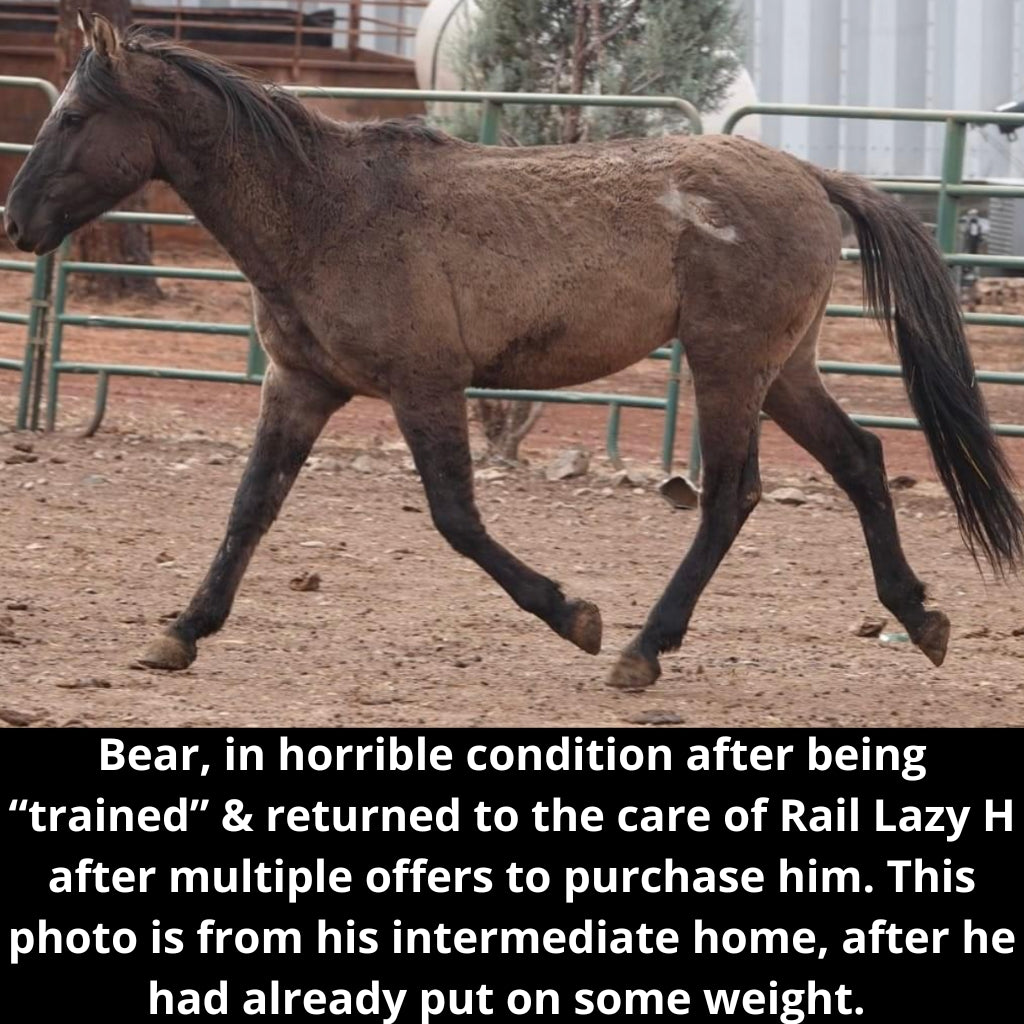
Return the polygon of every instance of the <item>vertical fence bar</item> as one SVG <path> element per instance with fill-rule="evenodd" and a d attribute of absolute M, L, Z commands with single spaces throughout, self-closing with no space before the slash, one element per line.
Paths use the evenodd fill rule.
<path fill-rule="evenodd" d="M 50 363 L 47 380 L 46 417 L 46 430 L 51 433 L 54 429 L 57 410 L 59 379 L 58 365 L 61 359 L 63 335 L 63 316 L 66 304 L 68 275 L 63 266 L 63 261 L 69 250 L 69 242 L 65 241 L 57 255 L 55 275 L 56 279 L 54 295 L 52 318 L 53 327 L 51 336 L 50 355 Z"/>
<path fill-rule="evenodd" d="M 266 369 L 266 355 L 259 340 L 254 324 L 250 324 L 250 329 L 246 371 L 248 377 L 262 377 Z"/>
<path fill-rule="evenodd" d="M 610 461 L 616 469 L 623 468 L 619 449 L 619 439 L 621 416 L 621 404 L 612 401 L 609 405 L 609 414 L 606 435 L 606 452 Z"/>
<path fill-rule="evenodd" d="M 688 460 L 687 475 L 693 484 L 698 484 L 702 465 L 702 456 L 699 418 L 695 400 L 691 426 L 690 446 Z"/>
<path fill-rule="evenodd" d="M 501 118 L 501 104 L 490 100 L 485 100 L 481 105 L 481 117 L 478 140 L 482 145 L 495 145 L 499 143 Z"/>
<path fill-rule="evenodd" d="M 28 425 L 32 431 L 39 430 L 40 409 L 47 354 L 47 341 L 52 310 L 51 299 L 53 284 L 53 254 L 37 259 L 33 282 L 32 305 L 26 355 L 26 372 L 23 376 L 23 400 L 25 396 L 25 376 L 31 380 L 31 414 Z M 19 404 L 19 419 L 23 412 Z"/>
<path fill-rule="evenodd" d="M 949 194 L 948 186 L 962 184 L 964 156 L 966 141 L 966 123 L 950 119 L 945 122 L 946 129 L 943 148 L 942 173 L 936 219 L 936 238 L 939 246 L 944 253 L 956 252 L 959 202 L 957 197 Z"/>
<path fill-rule="evenodd" d="M 677 425 L 681 378 L 682 354 L 682 346 L 679 338 L 672 340 L 669 375 L 666 391 L 666 404 L 663 431 L 662 456 L 662 468 L 666 474 L 671 474 L 674 458 L 675 437 Z"/>
<path fill-rule="evenodd" d="M 33 280 L 19 394 L 16 428 L 22 430 L 27 428 L 32 384 L 36 376 L 37 352 L 41 337 L 45 341 L 45 326 L 46 320 L 44 306 L 48 298 L 51 259 L 48 255 L 36 259 L 33 275 Z"/>

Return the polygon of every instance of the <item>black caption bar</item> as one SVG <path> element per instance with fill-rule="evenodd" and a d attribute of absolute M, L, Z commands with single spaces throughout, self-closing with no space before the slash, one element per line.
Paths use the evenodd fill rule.
<path fill-rule="evenodd" d="M 5 872 L 5 988 L 43 1020 L 96 1011 L 111 1019 L 292 1016 L 415 1024 L 462 1019 L 666 1017 L 760 1019 L 794 1024 L 817 1017 L 886 1021 L 925 1011 L 944 1021 L 1009 1005 L 1019 970 L 1021 844 L 1014 829 L 1014 801 L 1022 786 L 1014 734 L 969 732 L 684 732 L 492 731 L 92 732 L 7 732 L 0 754 Z"/>

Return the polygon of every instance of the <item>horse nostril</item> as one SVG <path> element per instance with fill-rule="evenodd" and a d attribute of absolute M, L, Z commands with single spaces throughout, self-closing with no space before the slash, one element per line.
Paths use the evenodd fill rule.
<path fill-rule="evenodd" d="M 20 230 L 17 224 L 9 213 L 5 213 L 4 220 L 4 227 L 8 236 L 12 243 L 17 243 L 20 236 Z"/>

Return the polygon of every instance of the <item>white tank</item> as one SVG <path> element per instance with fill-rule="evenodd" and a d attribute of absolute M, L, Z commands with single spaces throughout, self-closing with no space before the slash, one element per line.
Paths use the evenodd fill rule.
<path fill-rule="evenodd" d="M 431 0 L 423 12 L 416 34 L 414 48 L 414 60 L 418 85 L 422 89 L 461 89 L 458 77 L 446 58 L 452 42 L 475 15 L 476 7 L 474 0 Z"/>
<path fill-rule="evenodd" d="M 459 90 L 461 86 L 457 75 L 450 62 L 451 45 L 472 21 L 478 8 L 474 0 L 431 0 L 424 11 L 416 33 L 414 57 L 417 82 L 421 89 Z M 731 85 L 719 111 L 701 111 L 705 133 L 720 132 L 726 119 L 732 111 L 747 104 L 757 102 L 757 96 L 751 76 L 745 67 L 741 67 L 739 73 Z M 761 136 L 760 116 L 752 116 L 741 120 L 735 133 L 757 139 Z M 438 104 L 434 111 L 441 117 L 450 112 Z"/>
<path fill-rule="evenodd" d="M 758 98 L 752 77 L 746 67 L 741 65 L 738 73 L 729 87 L 722 104 L 717 111 L 701 111 L 703 130 L 706 135 L 720 133 L 726 120 L 732 112 L 744 106 L 758 102 Z M 761 139 L 761 119 L 759 115 L 752 115 L 743 118 L 737 125 L 734 134 L 757 140 Z"/>

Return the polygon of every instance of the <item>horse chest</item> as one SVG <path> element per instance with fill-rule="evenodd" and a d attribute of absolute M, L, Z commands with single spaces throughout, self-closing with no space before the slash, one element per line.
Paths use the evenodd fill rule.
<path fill-rule="evenodd" d="M 314 315 L 305 315 L 298 306 L 261 296 L 257 302 L 256 323 L 261 343 L 271 362 L 286 368 L 310 373 L 350 393 L 380 397 L 386 394 L 383 365 L 379 356 L 351 326 L 337 322 L 323 322 Z"/>

